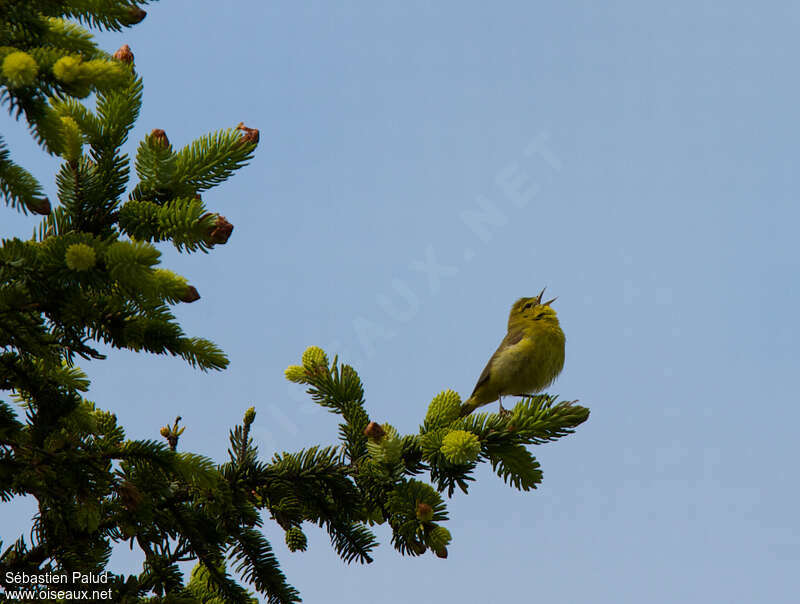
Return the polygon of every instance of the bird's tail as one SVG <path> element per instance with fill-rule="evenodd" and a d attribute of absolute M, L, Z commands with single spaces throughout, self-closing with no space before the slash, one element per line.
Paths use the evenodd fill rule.
<path fill-rule="evenodd" d="M 474 397 L 470 397 L 467 401 L 464 402 L 460 409 L 459 418 L 467 416 L 479 406 L 476 401 Z"/>

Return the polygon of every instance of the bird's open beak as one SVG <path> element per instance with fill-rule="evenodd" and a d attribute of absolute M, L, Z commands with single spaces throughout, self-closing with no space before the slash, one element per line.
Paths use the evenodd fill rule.
<path fill-rule="evenodd" d="M 540 292 L 536 298 L 536 303 L 538 306 L 541 302 L 542 297 L 544 292 L 546 288 L 542 288 L 544 289 Z"/>
<path fill-rule="evenodd" d="M 551 300 L 546 302 L 541 305 L 545 306 L 548 306 L 558 298 L 556 297 L 552 299 Z"/>

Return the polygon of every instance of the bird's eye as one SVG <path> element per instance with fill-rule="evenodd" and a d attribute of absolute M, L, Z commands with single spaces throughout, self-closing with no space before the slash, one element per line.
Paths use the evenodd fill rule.
<path fill-rule="evenodd" d="M 533 303 L 532 302 L 528 302 L 530 303 L 526 303 L 523 307 L 523 310 L 531 308 L 533 305 Z"/>

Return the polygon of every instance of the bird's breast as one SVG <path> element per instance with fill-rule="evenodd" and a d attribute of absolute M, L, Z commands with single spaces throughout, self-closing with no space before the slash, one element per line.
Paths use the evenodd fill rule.
<path fill-rule="evenodd" d="M 564 335 L 560 330 L 543 329 L 531 334 L 527 334 L 520 341 L 509 347 L 493 361 L 492 373 L 502 377 L 503 386 L 500 395 L 517 395 L 537 392 L 549 386 L 564 366 Z"/>

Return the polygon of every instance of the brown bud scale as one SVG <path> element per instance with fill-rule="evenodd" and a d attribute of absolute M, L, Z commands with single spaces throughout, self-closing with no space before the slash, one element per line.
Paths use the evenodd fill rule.
<path fill-rule="evenodd" d="M 217 215 L 214 227 L 209 231 L 208 236 L 209 241 L 213 244 L 225 244 L 228 240 L 234 228 L 232 224 L 226 220 L 225 216 Z"/>
<path fill-rule="evenodd" d="M 258 129 L 250 128 L 246 126 L 241 122 L 237 125 L 237 129 L 243 132 L 241 139 L 242 141 L 256 144 L 259 142 L 260 134 Z"/>
<path fill-rule="evenodd" d="M 163 129 L 152 129 L 151 136 L 153 141 L 159 144 L 164 147 L 168 147 L 170 143 L 166 134 Z"/>
<path fill-rule="evenodd" d="M 49 200 L 47 197 L 36 200 L 36 202 L 28 205 L 27 207 L 34 213 L 40 215 L 47 215 L 51 214 L 51 205 Z"/>
<path fill-rule="evenodd" d="M 113 58 L 119 61 L 127 64 L 131 64 L 134 60 L 134 56 L 128 44 L 126 44 L 121 47 L 114 53 Z"/>
<path fill-rule="evenodd" d="M 201 298 L 200 294 L 194 286 L 189 285 L 186 291 L 183 296 L 180 300 L 185 303 L 191 303 L 196 301 Z"/>
<path fill-rule="evenodd" d="M 385 436 L 385 432 L 381 425 L 376 422 L 372 421 L 366 427 L 363 432 L 365 436 L 373 440 L 378 441 Z"/>
<path fill-rule="evenodd" d="M 416 515 L 418 519 L 424 522 L 428 522 L 432 520 L 433 516 L 433 509 L 430 505 L 423 502 L 418 502 L 416 508 Z"/>
<path fill-rule="evenodd" d="M 139 23 L 146 17 L 147 13 L 143 9 L 136 7 L 131 7 L 129 11 L 129 24 L 134 25 Z"/>

